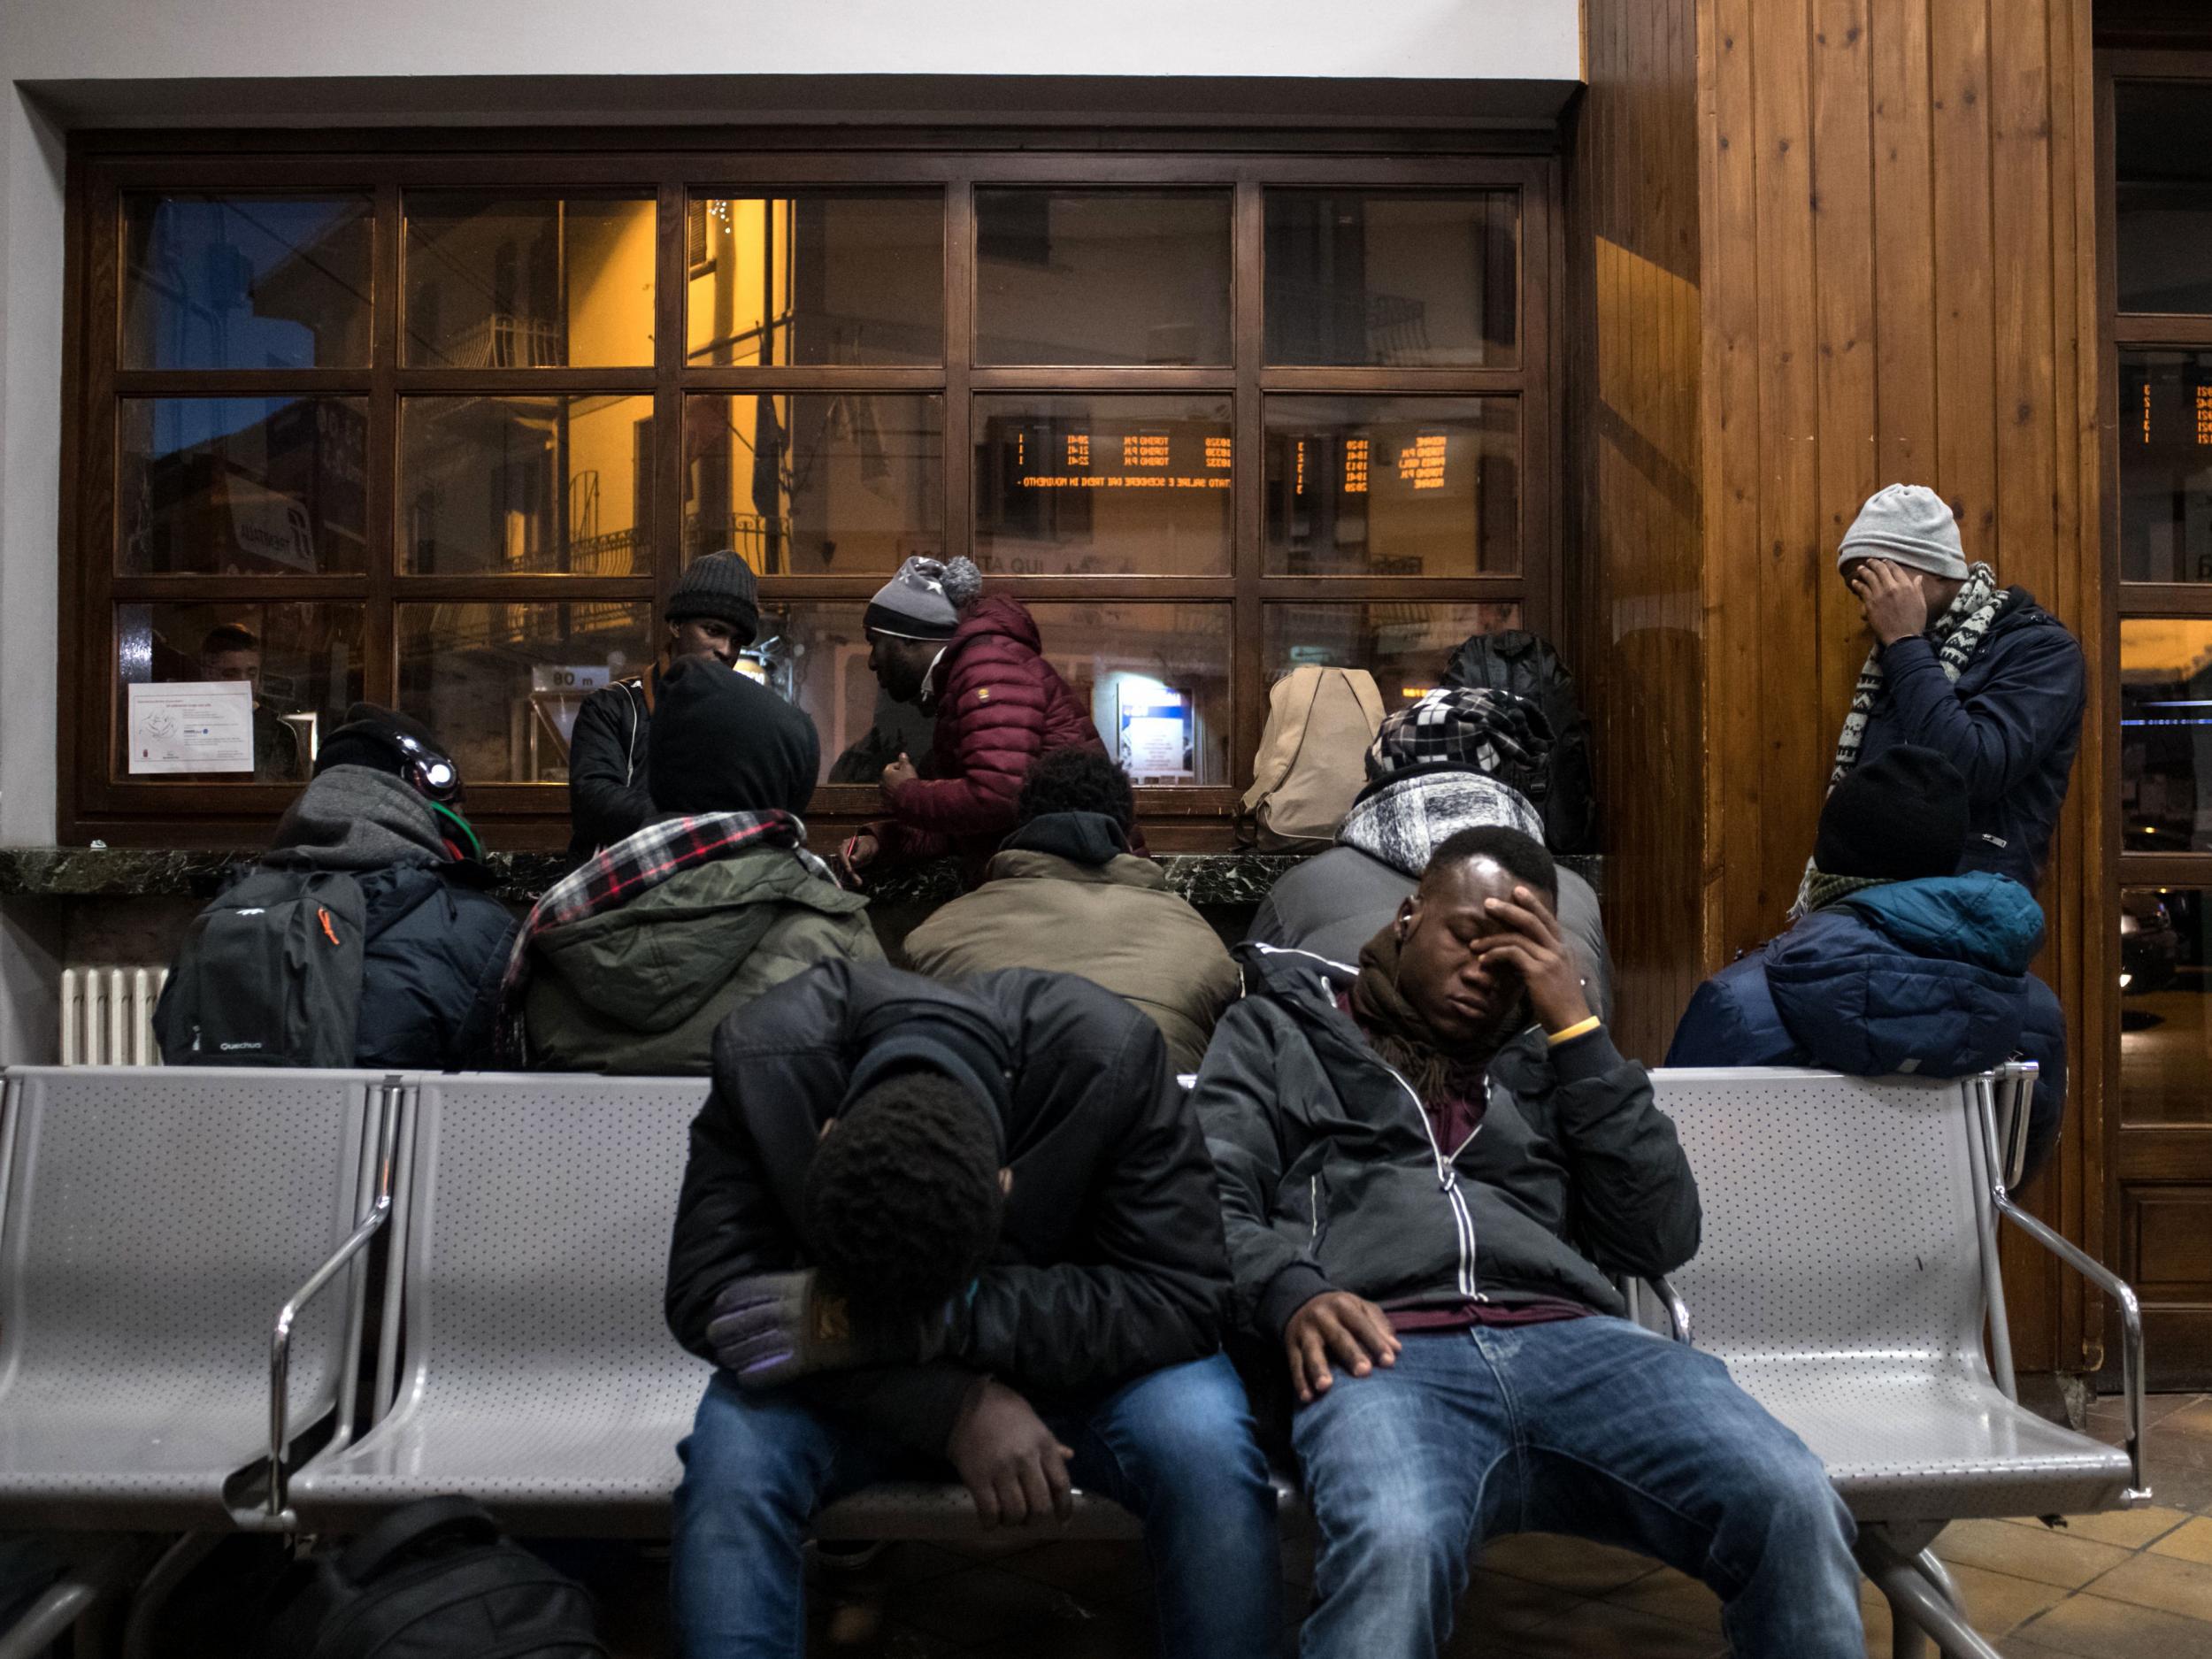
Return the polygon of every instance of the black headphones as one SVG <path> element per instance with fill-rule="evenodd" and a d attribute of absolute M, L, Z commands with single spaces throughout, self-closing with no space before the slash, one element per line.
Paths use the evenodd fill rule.
<path fill-rule="evenodd" d="M 403 731 L 373 719 L 359 719 L 338 728 L 326 741 L 343 736 L 350 740 L 365 740 L 374 742 L 396 760 L 399 777 L 434 805 L 450 806 L 463 795 L 462 780 L 457 764 L 441 750 Z"/>

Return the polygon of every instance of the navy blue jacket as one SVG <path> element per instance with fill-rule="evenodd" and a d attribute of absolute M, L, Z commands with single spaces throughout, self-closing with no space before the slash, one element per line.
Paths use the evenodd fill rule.
<path fill-rule="evenodd" d="M 1883 649 L 1884 686 L 1870 715 L 1860 753 L 1861 764 L 1899 743 L 1924 746 L 1944 755 L 1965 776 L 1970 797 L 1970 837 L 1960 871 L 1985 871 L 2011 877 L 2032 893 L 2040 883 L 2052 831 L 2066 793 L 2077 750 L 2085 697 L 2084 657 L 2072 635 L 2023 588 L 2014 588 L 2002 611 L 1955 684 L 1945 680 L 1933 643 L 1924 634 L 1899 641 Z"/>
<path fill-rule="evenodd" d="M 501 981 L 518 922 L 483 886 L 480 865 L 450 863 L 442 865 L 400 864 L 356 873 L 365 903 L 367 932 L 356 1045 L 357 1066 L 404 1071 L 471 1069 L 489 1065 Z"/>
<path fill-rule="evenodd" d="M 1682 1018 L 1665 1061 L 1668 1066 L 1809 1066 L 1861 1077 L 1908 1073 L 1946 1078 L 1970 1075 L 2019 1054 L 2040 1067 L 2030 1125 L 2026 1171 L 2034 1173 L 2056 1138 L 2064 1107 L 2066 1048 L 2063 1013 L 2053 991 L 2026 971 L 2042 939 L 2043 918 L 2028 891 L 2008 878 L 1978 872 L 1867 888 L 1812 914 L 1701 985 Z"/>

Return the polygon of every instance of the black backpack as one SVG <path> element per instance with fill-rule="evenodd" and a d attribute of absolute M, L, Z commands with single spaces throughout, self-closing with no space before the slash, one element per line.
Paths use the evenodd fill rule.
<path fill-rule="evenodd" d="M 1444 684 L 1460 688 L 1503 690 L 1530 700 L 1541 709 L 1555 735 L 1548 765 L 1549 787 L 1541 806 L 1548 847 L 1555 853 L 1575 854 L 1598 851 L 1598 822 L 1588 722 L 1579 707 L 1572 678 L 1549 642 L 1523 629 L 1471 635 L 1457 648 L 1444 675 Z"/>
<path fill-rule="evenodd" d="M 272 1624 L 264 1640 L 264 1659 L 609 1659 L 609 1651 L 598 1640 L 591 1600 L 584 1589 L 504 1536 L 490 1513 L 470 1497 L 447 1496 L 421 1501 L 392 1513 L 339 1552 L 318 1561 L 305 1586 Z"/>
<path fill-rule="evenodd" d="M 153 1026 L 165 1064 L 173 1065 L 245 1065 L 344 1068 L 354 1064 L 366 931 L 365 898 L 355 877 L 341 872 L 259 868 L 241 879 L 194 918 L 157 1006 Z"/>

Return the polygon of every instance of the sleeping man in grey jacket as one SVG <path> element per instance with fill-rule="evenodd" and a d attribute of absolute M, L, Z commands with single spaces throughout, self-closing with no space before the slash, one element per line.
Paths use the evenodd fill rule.
<path fill-rule="evenodd" d="M 1347 965 L 1410 895 L 1435 849 L 1457 831 L 1487 826 L 1517 829 L 1541 841 L 1543 816 L 1529 795 L 1542 789 L 1550 737 L 1540 710 L 1525 699 L 1503 692 L 1447 687 L 1388 716 L 1365 757 L 1369 784 L 1345 818 L 1336 845 L 1286 872 L 1262 903 L 1246 938 L 1251 942 L 1310 952 Z M 1596 893 L 1580 875 L 1562 868 L 1558 871 L 1557 921 L 1575 951 L 1592 1009 L 1609 1019 L 1612 1010 L 1611 968 Z"/>
<path fill-rule="evenodd" d="M 1304 1659 L 1436 1655 L 1447 1643 L 1471 1557 L 1486 1537 L 1524 1531 L 1569 1532 L 1640 1551 L 1703 1579 L 1723 1599 L 1724 1628 L 1736 1655 L 1842 1659 L 1863 1652 L 1851 1520 L 1812 1452 L 1733 1383 L 1721 1362 L 1632 1324 L 1608 1275 L 1665 1273 L 1695 1252 L 1701 1218 L 1693 1173 L 1641 1066 L 1620 1056 L 1582 990 L 1580 968 L 1556 918 L 1554 860 L 1518 831 L 1481 827 L 1448 839 L 1397 915 L 1360 949 L 1357 968 L 1247 944 L 1247 995 L 1219 1024 L 1193 1092 L 1220 1187 L 1238 1318 L 1282 1354 L 1296 1399 L 1291 1431 L 1321 1539 Z"/>

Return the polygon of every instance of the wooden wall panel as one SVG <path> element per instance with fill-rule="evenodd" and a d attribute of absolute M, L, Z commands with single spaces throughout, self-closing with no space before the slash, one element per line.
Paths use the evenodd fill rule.
<path fill-rule="evenodd" d="M 1594 722 L 1606 823 L 1608 928 L 1617 965 L 1617 1033 L 1624 1049 L 1654 1063 L 1663 1056 L 1675 1018 L 1702 974 L 1703 751 L 1699 408 L 1700 305 L 1694 15 L 1690 0 L 1592 0 L 1587 8 L 1588 92 L 1578 114 L 1569 195 L 1568 254 L 1575 326 L 1570 329 L 1571 568 L 1578 588 L 1572 654 Z"/>
<path fill-rule="evenodd" d="M 2033 589 L 2090 643 L 2093 675 L 2101 664 L 2102 597 L 2094 506 L 2095 340 L 2085 274 L 2094 243 L 2088 107 L 2088 0 L 1697 0 L 1701 190 L 1700 248 L 1704 720 L 1702 947 L 1709 969 L 1779 929 L 1811 843 L 1835 740 L 1869 639 L 1833 569 L 1836 541 L 1868 492 L 1893 480 L 1929 483 L 1954 504 L 1970 555 Z M 2074 1235 L 2101 1246 L 2101 1044 L 2109 975 L 2093 927 L 2103 822 L 2100 732 L 2090 733 L 2042 898 L 2053 926 L 2043 967 L 2067 1000 L 2078 1066 L 2065 1155 L 2034 1197 Z M 2015 1260 L 2015 1325 L 2024 1364 L 2082 1364 L 2080 1309 L 2047 1265 L 2024 1254 Z"/>

